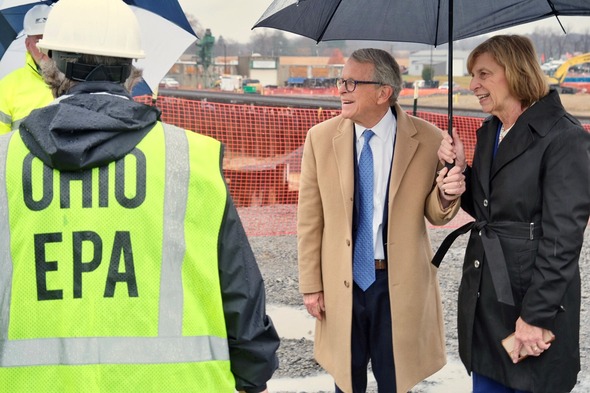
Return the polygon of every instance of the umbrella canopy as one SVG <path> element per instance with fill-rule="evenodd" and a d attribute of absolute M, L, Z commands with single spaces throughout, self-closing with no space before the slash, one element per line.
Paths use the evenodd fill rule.
<path fill-rule="evenodd" d="M 428 44 L 436 46 L 449 42 L 449 19 L 452 0 L 274 0 L 253 27 L 270 27 L 298 34 L 318 41 L 341 40 L 358 40 L 412 42 Z M 590 0 L 483 0 L 475 2 L 471 0 L 454 0 L 453 13 L 453 40 L 458 40 L 554 16 L 590 16 Z"/>
<path fill-rule="evenodd" d="M 152 92 L 156 92 L 160 81 L 186 49 L 198 39 L 177 0 L 123 0 L 132 8 L 138 19 L 141 31 L 141 38 L 146 57 L 137 61 L 135 65 L 143 70 L 144 81 Z M 24 15 L 29 9 L 38 4 L 52 4 L 59 0 L 36 1 L 26 0 L 0 0 L 0 78 L 11 71 L 24 65 L 25 54 L 24 37 L 22 33 Z"/>
<path fill-rule="evenodd" d="M 253 27 L 269 27 L 301 35 L 313 39 L 317 42 L 335 40 L 357 40 L 411 42 L 428 44 L 436 46 L 456 40 L 471 37 L 514 26 L 555 16 L 590 16 L 590 0 L 481 0 L 476 2 L 469 0 L 274 0 Z M 451 43 L 449 47 L 449 59 L 448 64 L 449 82 L 452 82 L 452 72 L 453 56 Z M 452 89 L 449 89 L 449 130 L 452 130 Z"/>

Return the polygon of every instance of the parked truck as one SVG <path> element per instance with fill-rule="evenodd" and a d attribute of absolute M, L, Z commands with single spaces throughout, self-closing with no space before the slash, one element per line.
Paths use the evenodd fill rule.
<path fill-rule="evenodd" d="M 220 78 L 220 89 L 223 91 L 231 91 L 235 92 L 239 91 L 242 87 L 242 76 L 238 75 L 222 75 Z"/>

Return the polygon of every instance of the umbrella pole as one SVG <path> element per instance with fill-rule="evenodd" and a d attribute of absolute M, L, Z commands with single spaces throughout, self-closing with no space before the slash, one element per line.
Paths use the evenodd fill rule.
<path fill-rule="evenodd" d="M 448 132 L 452 138 L 453 122 L 453 109 L 452 105 L 453 101 L 452 96 L 453 98 L 453 15 L 454 11 L 453 0 L 449 0 L 448 30 L 448 63 L 447 67 L 448 71 Z M 454 166 L 454 162 L 452 163 L 445 163 L 445 167 L 449 170 Z"/>
<path fill-rule="evenodd" d="M 417 103 L 419 94 L 418 91 L 418 86 L 419 85 L 415 84 L 414 89 L 413 112 L 413 116 L 416 116 L 417 114 Z"/>
<path fill-rule="evenodd" d="M 453 100 L 453 58 L 453 15 L 454 11 L 453 0 L 449 0 L 448 33 L 448 97 L 448 132 L 452 137 L 453 117 L 453 110 L 452 106 Z"/>

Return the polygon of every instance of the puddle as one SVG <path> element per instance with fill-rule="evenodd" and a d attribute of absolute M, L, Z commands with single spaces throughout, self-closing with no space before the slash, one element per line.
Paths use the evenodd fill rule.
<path fill-rule="evenodd" d="M 305 308 L 301 307 L 302 308 L 288 306 L 268 304 L 267 307 L 267 313 L 271 318 L 281 338 L 290 339 L 299 339 L 304 338 L 313 341 L 314 337 L 315 322 L 315 318 L 308 314 Z"/>
<path fill-rule="evenodd" d="M 305 338 L 312 341 L 316 321 L 302 308 L 268 304 L 267 313 L 272 319 L 281 338 L 290 339 L 296 339 Z M 426 393 L 471 393 L 471 380 L 460 361 L 455 358 L 448 358 L 448 364 L 437 373 L 416 386 L 413 392 Z M 269 392 L 287 392 L 294 393 L 305 392 L 310 393 L 317 392 L 334 391 L 334 381 L 327 373 L 312 377 L 296 378 L 281 378 L 271 379 L 268 383 Z M 368 376 L 369 386 L 374 386 L 374 376 L 369 371 Z"/>
<path fill-rule="evenodd" d="M 267 384 L 269 392 L 309 393 L 316 392 L 333 392 L 335 387 L 333 379 L 327 373 L 313 377 L 295 378 L 285 378 L 271 379 Z"/>

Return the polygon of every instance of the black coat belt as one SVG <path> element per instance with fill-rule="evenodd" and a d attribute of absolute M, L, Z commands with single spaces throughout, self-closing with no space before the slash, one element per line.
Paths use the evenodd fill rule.
<path fill-rule="evenodd" d="M 540 224 L 520 222 L 504 221 L 500 221 L 492 223 L 485 221 L 473 221 L 464 225 L 452 232 L 443 240 L 431 263 L 438 268 L 446 253 L 457 237 L 472 230 L 476 230 L 481 237 L 486 259 L 490 265 L 490 272 L 494 288 L 496 292 L 498 301 L 511 306 L 515 305 L 512 293 L 511 284 L 503 251 L 498 236 L 507 236 L 513 238 L 533 240 L 540 235 L 541 231 Z"/>

